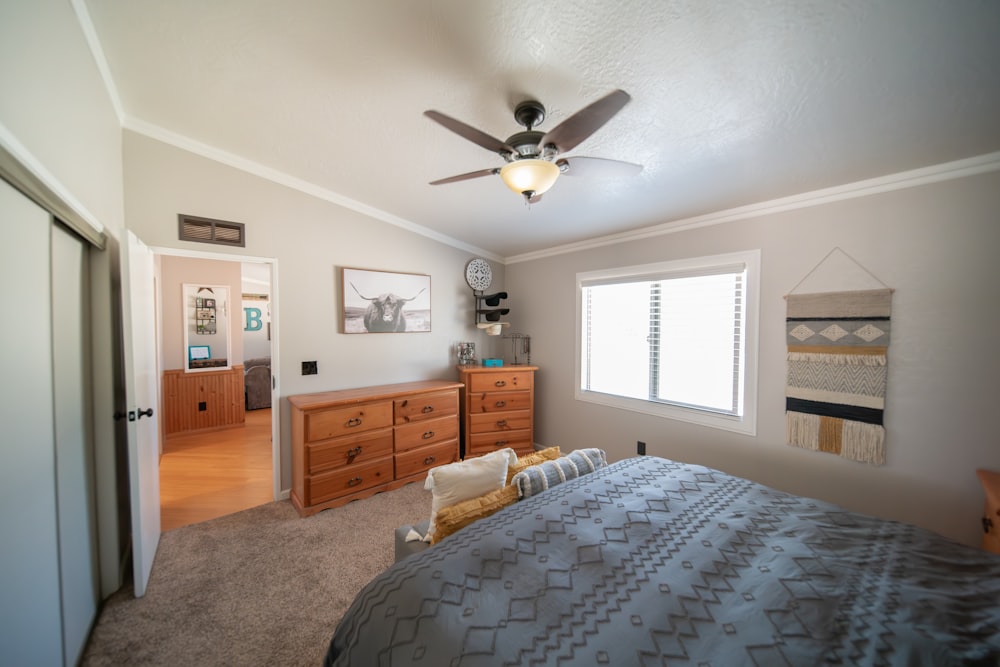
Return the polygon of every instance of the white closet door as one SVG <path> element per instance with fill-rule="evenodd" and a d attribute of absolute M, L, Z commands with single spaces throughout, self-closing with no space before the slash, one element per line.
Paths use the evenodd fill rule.
<path fill-rule="evenodd" d="M 52 224 L 51 253 L 54 384 L 55 388 L 53 420 L 56 438 L 56 478 L 64 648 L 67 664 L 77 664 L 97 611 L 98 594 L 97 530 L 94 479 L 94 452 L 91 422 L 89 353 L 90 344 L 85 332 L 90 331 L 89 308 L 88 250 L 81 239 L 58 224 Z"/>
<path fill-rule="evenodd" d="M 64 663 L 60 603 L 53 410 L 52 328 L 50 318 L 50 216 L 6 183 L 0 180 L 0 223 L 4 236 L 0 249 L 0 276 L 5 287 L 3 336 L 0 340 L 0 366 L 3 370 L 0 399 L 0 533 L 3 537 L 0 559 L 0 653 L 6 665 L 56 665 Z"/>

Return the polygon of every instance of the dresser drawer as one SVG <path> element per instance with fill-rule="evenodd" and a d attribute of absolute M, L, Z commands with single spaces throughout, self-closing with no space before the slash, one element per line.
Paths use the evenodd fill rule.
<path fill-rule="evenodd" d="M 458 391 L 452 391 L 440 393 L 422 395 L 409 398 L 397 399 L 394 403 L 394 415 L 396 424 L 404 424 L 415 421 L 420 421 L 443 416 L 454 415 L 458 414 Z"/>
<path fill-rule="evenodd" d="M 469 383 L 471 392 L 483 392 L 529 390 L 533 387 L 533 371 L 520 372 L 511 370 L 494 372 L 472 374 Z"/>
<path fill-rule="evenodd" d="M 305 450 L 305 465 L 307 474 L 314 475 L 318 473 L 351 464 L 360 464 L 379 458 L 392 455 L 393 449 L 393 430 L 389 427 L 306 445 Z"/>
<path fill-rule="evenodd" d="M 504 448 L 509 447 L 519 452 L 529 451 L 533 449 L 532 432 L 529 428 L 524 430 L 507 431 L 473 434 L 468 439 L 469 451 L 465 452 L 467 456 L 471 454 L 476 456 Z"/>
<path fill-rule="evenodd" d="M 532 392 L 524 391 L 522 392 L 492 392 L 471 394 L 468 398 L 470 415 L 474 415 L 478 413 L 505 411 L 530 410 L 532 406 Z"/>
<path fill-rule="evenodd" d="M 431 468 L 451 463 L 458 460 L 458 444 L 457 439 L 450 442 L 412 450 L 396 455 L 395 472 L 397 479 L 425 472 Z"/>
<path fill-rule="evenodd" d="M 470 432 L 475 433 L 480 433 L 526 429 L 532 429 L 532 410 L 520 410 L 511 412 L 488 412 L 470 415 Z"/>
<path fill-rule="evenodd" d="M 453 416 L 415 422 L 399 426 L 395 430 L 395 449 L 397 453 L 446 441 L 453 440 L 458 438 L 459 427 L 458 420 Z"/>
<path fill-rule="evenodd" d="M 391 456 L 367 463 L 351 465 L 318 475 L 306 479 L 304 503 L 308 506 L 392 481 L 393 477 L 393 460 Z"/>
<path fill-rule="evenodd" d="M 305 417 L 305 431 L 304 435 L 306 442 L 311 442 L 373 429 L 392 426 L 393 401 L 385 401 L 307 413 Z"/>

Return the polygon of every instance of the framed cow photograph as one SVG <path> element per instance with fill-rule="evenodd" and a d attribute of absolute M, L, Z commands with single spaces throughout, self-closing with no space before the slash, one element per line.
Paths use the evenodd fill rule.
<path fill-rule="evenodd" d="M 431 279 L 429 275 L 349 268 L 342 268 L 342 301 L 343 305 L 342 326 L 343 333 L 402 333 L 431 331 Z"/>

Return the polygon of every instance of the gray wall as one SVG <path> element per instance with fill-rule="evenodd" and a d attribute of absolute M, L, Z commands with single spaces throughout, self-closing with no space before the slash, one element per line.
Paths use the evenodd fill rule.
<path fill-rule="evenodd" d="M 29 157 L 48 172 L 47 184 L 77 204 L 86 217 L 102 225 L 115 237 L 122 223 L 122 188 L 121 123 L 110 100 L 71 3 L 66 0 L 39 0 L 31 2 L 0 2 L 0 124 L 13 135 Z"/>
<path fill-rule="evenodd" d="M 974 474 L 977 467 L 1000 469 L 1000 446 L 993 417 L 1000 401 L 1000 357 L 993 342 L 1000 323 L 994 279 L 1000 245 L 1000 172 L 955 180 L 508 265 L 505 285 L 518 299 L 511 315 L 516 328 L 532 335 L 533 361 L 541 367 L 537 377 L 537 443 L 564 447 L 600 446 L 615 460 L 634 454 L 637 439 L 647 442 L 648 453 L 714 467 L 788 491 L 822 498 L 866 513 L 909 521 L 971 544 L 979 544 L 983 494 Z M 576 401 L 574 397 L 575 273 L 583 271 L 750 249 L 762 250 L 758 430 L 755 438 Z M 876 467 L 784 445 L 785 296 L 836 246 L 895 290 L 886 403 L 887 465 Z"/>
<path fill-rule="evenodd" d="M 473 295 L 464 280 L 464 266 L 474 254 L 461 250 L 141 135 L 124 132 L 126 223 L 148 246 L 230 254 L 237 260 L 244 256 L 275 258 L 278 290 L 274 296 L 275 340 L 278 347 L 279 411 L 282 426 L 281 441 L 282 490 L 289 489 L 291 482 L 290 432 L 287 395 L 425 379 L 457 379 L 455 342 L 476 340 L 478 350 L 489 351 L 497 342 L 473 327 Z M 431 276 L 432 332 L 404 334 L 340 334 L 341 290 L 340 269 L 344 267 L 425 274 Z M 247 240 L 245 249 L 177 241 L 177 215 L 181 213 L 245 223 Z M 318 360 L 318 375 L 301 376 L 301 361 Z M 495 287 L 503 287 L 504 267 L 493 262 Z"/>
<path fill-rule="evenodd" d="M 0 143 L 80 218 L 108 234 L 108 251 L 90 253 L 90 303 L 93 428 L 94 436 L 95 493 L 98 510 L 102 594 L 108 595 L 119 587 L 118 499 L 115 478 L 116 442 L 112 414 L 117 408 L 114 394 L 117 328 L 114 323 L 117 274 L 117 238 L 123 221 L 123 189 L 120 120 L 89 49 L 72 4 L 63 0 L 39 0 L 31 2 L 1 2 L 0 12 Z M 39 424 L 39 434 L 51 427 Z"/>

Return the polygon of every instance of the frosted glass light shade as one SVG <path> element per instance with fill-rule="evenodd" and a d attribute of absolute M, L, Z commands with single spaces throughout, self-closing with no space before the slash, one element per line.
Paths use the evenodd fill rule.
<path fill-rule="evenodd" d="M 541 159 L 521 159 L 505 164 L 500 171 L 500 175 L 505 184 L 513 191 L 518 194 L 531 193 L 531 196 L 540 195 L 544 193 L 552 187 L 560 173 L 559 167 L 552 162 Z"/>

